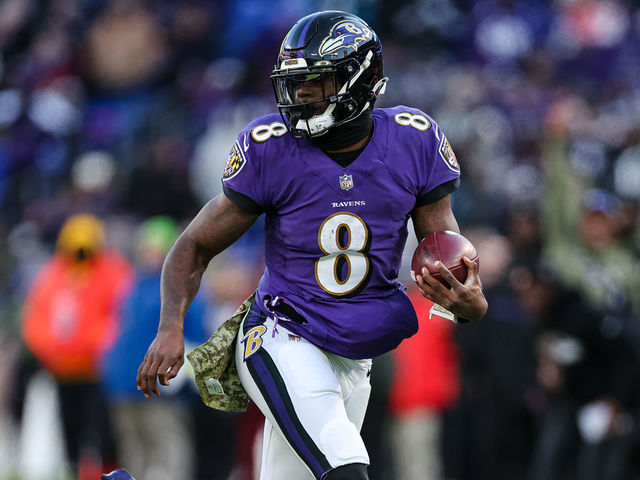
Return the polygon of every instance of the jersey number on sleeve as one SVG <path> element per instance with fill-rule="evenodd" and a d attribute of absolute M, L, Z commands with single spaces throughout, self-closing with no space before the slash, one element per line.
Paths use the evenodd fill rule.
<path fill-rule="evenodd" d="M 402 112 L 395 114 L 394 119 L 397 124 L 404 126 L 410 126 L 418 130 L 422 131 L 426 131 L 430 129 L 432 125 L 428 118 L 424 115 L 420 114 L 415 114 L 408 112 Z"/>
<path fill-rule="evenodd" d="M 251 130 L 251 136 L 253 140 L 257 143 L 263 143 L 273 136 L 274 137 L 279 137 L 284 135 L 287 131 L 287 127 L 283 123 L 279 122 L 273 122 L 270 124 L 265 124 L 259 125 L 255 127 Z"/>
<path fill-rule="evenodd" d="M 316 261 L 315 268 L 315 276 L 320 287 L 328 293 L 335 296 L 343 296 L 355 291 L 368 278 L 369 268 L 369 257 L 364 253 L 368 246 L 369 235 L 367 226 L 363 220 L 355 214 L 344 212 L 339 212 L 328 217 L 322 224 L 319 230 L 318 239 L 319 247 L 325 254 Z"/>

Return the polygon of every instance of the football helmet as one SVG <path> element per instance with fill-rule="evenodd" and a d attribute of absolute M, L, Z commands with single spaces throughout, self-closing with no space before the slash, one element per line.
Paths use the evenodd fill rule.
<path fill-rule="evenodd" d="M 101 474 L 101 480 L 135 480 L 127 470 L 123 469 L 117 469 L 108 474 Z"/>
<path fill-rule="evenodd" d="M 291 134 L 297 138 L 310 138 L 322 136 L 330 129 L 355 119 L 374 104 L 378 95 L 383 94 L 388 80 L 383 74 L 382 46 L 377 34 L 361 19 L 355 15 L 340 11 L 331 10 L 313 13 L 299 20 L 291 29 L 283 40 L 274 70 L 271 76 L 278 108 Z"/>

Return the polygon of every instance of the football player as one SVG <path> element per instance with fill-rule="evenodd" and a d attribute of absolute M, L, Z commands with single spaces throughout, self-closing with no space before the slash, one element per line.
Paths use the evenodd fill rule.
<path fill-rule="evenodd" d="M 241 324 L 236 346 L 236 362 L 242 384 L 265 416 L 261 479 L 367 479 L 368 454 L 359 433 L 368 401 L 371 359 L 390 350 L 418 330 L 414 309 L 397 278 L 407 234 L 407 220 L 411 218 L 419 239 L 432 231 L 459 230 L 450 206 L 450 195 L 459 185 L 460 168 L 447 138 L 433 119 L 418 109 L 404 106 L 374 110 L 375 99 L 385 91 L 381 43 L 375 32 L 358 16 L 338 11 L 321 11 L 300 19 L 285 36 L 271 77 L 279 112 L 255 119 L 237 136 L 222 178 L 225 193 L 211 200 L 186 228 L 165 262 L 162 287 L 163 302 L 158 333 L 138 371 L 138 385 L 147 397 L 158 393 L 157 381 L 166 386 L 184 362 L 183 319 L 209 261 L 240 237 L 262 213 L 266 216 L 265 272 L 258 286 L 254 302 Z M 424 295 L 466 321 L 479 320 L 488 310 L 475 263 L 465 258 L 470 274 L 462 284 L 442 265 L 439 271 L 452 287 L 446 288 L 425 270 L 415 278 Z"/>

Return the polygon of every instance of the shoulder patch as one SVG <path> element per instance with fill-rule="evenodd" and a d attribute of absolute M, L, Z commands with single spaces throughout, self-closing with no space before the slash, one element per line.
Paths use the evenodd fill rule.
<path fill-rule="evenodd" d="M 246 159 L 242 150 L 237 140 L 231 149 L 227 162 L 224 169 L 223 177 L 223 181 L 227 180 L 232 178 L 239 173 L 246 163 Z"/>
<path fill-rule="evenodd" d="M 455 155 L 451 146 L 446 137 L 443 134 L 439 147 L 439 153 L 441 157 L 445 162 L 448 168 L 456 172 L 460 172 L 460 168 Z"/>

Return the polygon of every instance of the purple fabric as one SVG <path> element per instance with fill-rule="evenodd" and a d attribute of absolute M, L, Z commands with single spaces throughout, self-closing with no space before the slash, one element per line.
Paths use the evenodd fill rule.
<path fill-rule="evenodd" d="M 417 332 L 415 312 L 397 279 L 407 235 L 407 222 L 418 198 L 422 197 L 439 185 L 457 178 L 460 174 L 446 159 L 445 138 L 434 121 L 423 113 L 410 107 L 400 106 L 388 109 L 374 109 L 374 133 L 367 147 L 351 165 L 343 169 L 321 151 L 302 140 L 296 140 L 277 125 L 282 119 L 275 113 L 255 120 L 239 134 L 238 143 L 243 147 L 244 163 L 241 169 L 224 183 L 227 187 L 250 198 L 267 212 L 265 226 L 265 252 L 266 270 L 258 287 L 257 302 L 264 308 L 264 296 L 277 297 L 294 308 L 306 320 L 306 324 L 287 324 L 295 333 L 328 350 L 348 358 L 370 358 L 395 348 L 403 339 Z M 358 253 L 346 248 L 349 241 L 354 242 L 359 232 L 366 228 L 367 244 L 358 252 L 366 257 L 367 275 L 356 290 L 345 296 L 333 294 L 331 288 L 323 288 L 321 279 L 333 274 L 319 274 L 318 262 L 323 259 L 327 263 L 330 252 L 320 246 L 321 229 L 328 228 L 329 218 L 341 212 L 354 221 L 351 228 L 342 227 L 330 234 L 330 241 L 345 249 L 345 255 L 334 263 L 335 279 L 339 282 L 358 273 Z M 252 130 L 261 143 L 252 139 Z"/>

